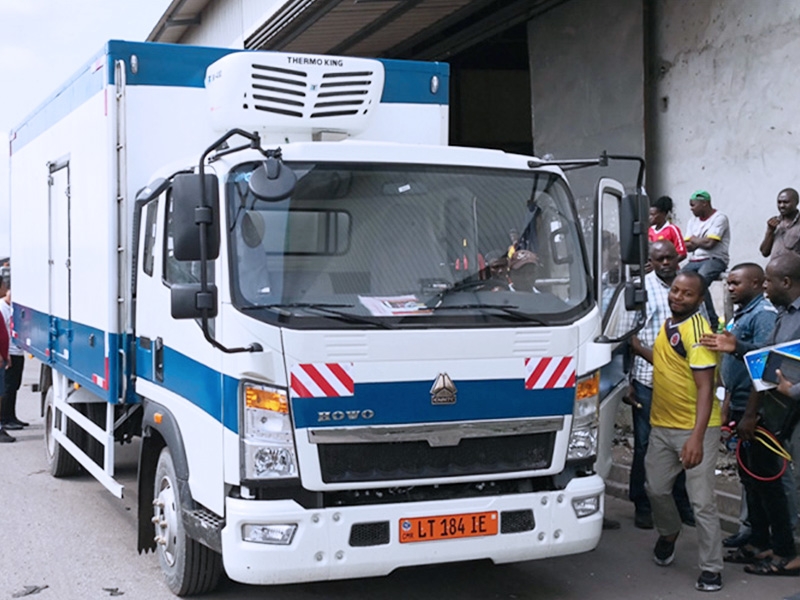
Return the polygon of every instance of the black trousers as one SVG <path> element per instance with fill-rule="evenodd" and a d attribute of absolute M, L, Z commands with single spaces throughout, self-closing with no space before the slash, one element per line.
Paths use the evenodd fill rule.
<path fill-rule="evenodd" d="M 781 480 L 766 482 L 758 481 L 739 471 L 745 490 L 749 519 L 752 530 L 749 543 L 762 550 L 771 548 L 775 554 L 784 558 L 792 558 L 796 555 L 788 503 L 783 484 Z"/>
<path fill-rule="evenodd" d="M 5 383 L 3 396 L 0 402 L 0 423 L 6 423 L 16 420 L 16 405 L 17 393 L 21 385 L 25 359 L 24 355 L 10 355 L 11 362 L 9 368 L 6 370 L 4 379 Z"/>

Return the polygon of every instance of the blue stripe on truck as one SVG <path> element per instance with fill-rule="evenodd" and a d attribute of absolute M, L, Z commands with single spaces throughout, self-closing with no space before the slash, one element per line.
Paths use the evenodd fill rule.
<path fill-rule="evenodd" d="M 525 390 L 523 378 L 483 380 L 455 380 L 457 399 L 453 405 L 432 405 L 430 394 L 431 381 L 374 382 L 356 383 L 353 397 L 292 398 L 292 414 L 296 428 L 404 424 L 520 418 L 572 414 L 575 389 L 571 388 L 544 390 Z M 64 349 L 58 342 L 48 347 L 51 317 L 46 314 L 15 304 L 14 323 L 17 331 L 25 349 L 109 402 L 116 403 L 120 375 L 113 362 L 124 336 L 109 334 L 109 390 L 104 390 L 92 382 L 92 374 L 102 375 L 105 358 L 104 331 L 75 322 L 71 323 L 72 339 L 68 360 L 62 357 Z M 153 344 L 143 343 L 140 337 L 135 344 L 136 376 L 185 398 L 233 432 L 239 432 L 239 379 L 224 374 L 169 347 L 164 347 L 164 381 L 156 381 L 153 370 Z M 338 420 L 332 416 L 334 412 L 357 415 Z M 365 420 L 363 411 L 371 411 L 372 416 Z M 319 413 L 331 413 L 329 419 Z M 58 336 L 59 342 L 67 338 Z"/>
<path fill-rule="evenodd" d="M 567 388 L 548 390 L 524 390 L 524 379 L 486 380 L 453 380 L 458 390 L 456 403 L 449 405 L 432 405 L 430 390 L 432 381 L 415 381 L 355 384 L 354 395 L 349 397 L 305 398 L 294 398 L 292 402 L 293 416 L 296 428 L 354 425 L 376 425 L 507 419 L 572 414 L 575 388 Z M 336 412 L 362 415 L 366 409 L 375 415 L 368 419 L 358 416 L 352 420 L 348 417 L 338 420 L 319 414 Z"/>
<path fill-rule="evenodd" d="M 117 404 L 120 388 L 120 373 L 114 362 L 119 360 L 119 351 L 125 337 L 115 334 L 108 334 L 108 346 L 106 350 L 106 336 L 103 330 L 80 323 L 59 318 L 13 303 L 13 316 L 15 340 L 18 346 L 108 402 Z M 97 378 L 108 380 L 104 386 Z M 108 373 L 106 373 L 106 357 L 108 357 Z M 128 401 L 136 400 L 129 396 Z"/>

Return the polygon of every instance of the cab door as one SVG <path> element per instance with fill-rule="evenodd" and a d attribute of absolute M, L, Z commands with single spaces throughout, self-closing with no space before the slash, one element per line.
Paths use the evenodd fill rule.
<path fill-rule="evenodd" d="M 176 284 L 196 281 L 199 276 L 199 261 L 177 261 L 174 254 L 174 224 L 171 189 L 167 187 L 144 204 L 140 227 L 137 268 L 135 324 L 136 328 L 136 393 L 156 405 L 163 414 L 163 424 L 147 423 L 152 427 L 165 431 L 169 428 L 171 449 L 179 477 L 188 477 L 193 499 L 219 514 L 224 513 L 222 400 L 223 384 L 220 353 L 207 342 L 199 324 L 193 319 L 173 319 L 171 312 L 171 287 Z M 211 282 L 215 281 L 219 260 L 208 262 L 207 276 Z"/>
<path fill-rule="evenodd" d="M 622 216 L 623 210 L 622 205 L 625 194 L 623 186 L 616 180 L 603 177 L 598 184 L 596 196 L 596 213 L 594 267 L 595 290 L 602 315 L 603 335 L 608 339 L 616 338 L 625 310 L 625 287 L 628 273 L 622 259 L 621 240 L 623 221 Z M 600 394 L 600 408 L 596 470 L 605 479 L 610 473 L 612 462 L 611 451 L 616 417 L 621 400 L 627 389 L 626 364 L 625 353 L 628 345 L 623 342 L 612 342 L 612 361 L 601 369 Z"/>

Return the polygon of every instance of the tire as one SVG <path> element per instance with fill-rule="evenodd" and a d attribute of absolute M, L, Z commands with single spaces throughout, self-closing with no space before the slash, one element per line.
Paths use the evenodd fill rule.
<path fill-rule="evenodd" d="M 179 596 L 186 596 L 206 593 L 214 589 L 219 581 L 222 571 L 222 560 L 219 554 L 187 536 L 183 522 L 182 509 L 179 496 L 178 482 L 169 448 L 165 447 L 161 452 L 157 464 L 154 483 L 154 516 L 157 556 L 168 586 L 173 593 Z"/>
<path fill-rule="evenodd" d="M 44 409 L 44 427 L 45 452 L 48 465 L 51 475 L 57 478 L 75 475 L 81 471 L 81 467 L 75 458 L 71 455 L 54 439 L 53 434 L 57 418 L 62 419 L 67 418 L 57 412 L 54 403 L 54 389 L 51 385 L 46 391 Z M 79 428 L 69 421 L 67 427 L 69 433 L 74 433 Z"/>
<path fill-rule="evenodd" d="M 40 404 L 41 414 L 43 417 L 45 413 L 44 409 L 47 391 L 51 388 L 53 383 L 52 376 L 52 369 L 47 365 L 42 364 L 40 369 L 39 380 Z"/>

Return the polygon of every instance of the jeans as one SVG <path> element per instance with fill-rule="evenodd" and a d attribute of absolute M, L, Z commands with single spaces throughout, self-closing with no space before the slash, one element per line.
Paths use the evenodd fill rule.
<path fill-rule="evenodd" d="M 632 384 L 636 398 L 641 408 L 632 407 L 634 440 L 633 459 L 630 472 L 629 489 L 629 498 L 634 504 L 637 513 L 650 513 L 651 509 L 649 499 L 645 490 L 646 475 L 645 470 L 645 460 L 651 428 L 650 423 L 650 413 L 653 389 L 636 380 L 632 380 Z M 676 479 L 673 488 L 672 494 L 682 520 L 693 517 L 692 509 L 686 489 L 686 473 L 682 471 Z"/>
<path fill-rule="evenodd" d="M 743 534 L 747 536 L 751 535 L 751 528 L 749 520 L 749 514 L 747 506 L 747 496 L 744 486 L 743 484 L 741 489 L 740 510 L 739 519 L 740 525 L 737 534 Z M 731 408 L 728 415 L 728 422 L 726 425 L 733 423 L 733 428 L 735 432 L 736 426 L 742 418 L 744 414 L 744 410 L 740 410 Z"/>
<path fill-rule="evenodd" d="M 681 269 L 684 271 L 694 271 L 699 273 L 703 278 L 706 284 L 706 291 L 704 301 L 712 330 L 716 330 L 718 321 L 718 316 L 714 307 L 710 291 L 710 287 L 713 282 L 717 280 L 727 267 L 727 265 L 722 259 L 716 258 L 708 258 L 700 261 L 690 261 Z"/>

